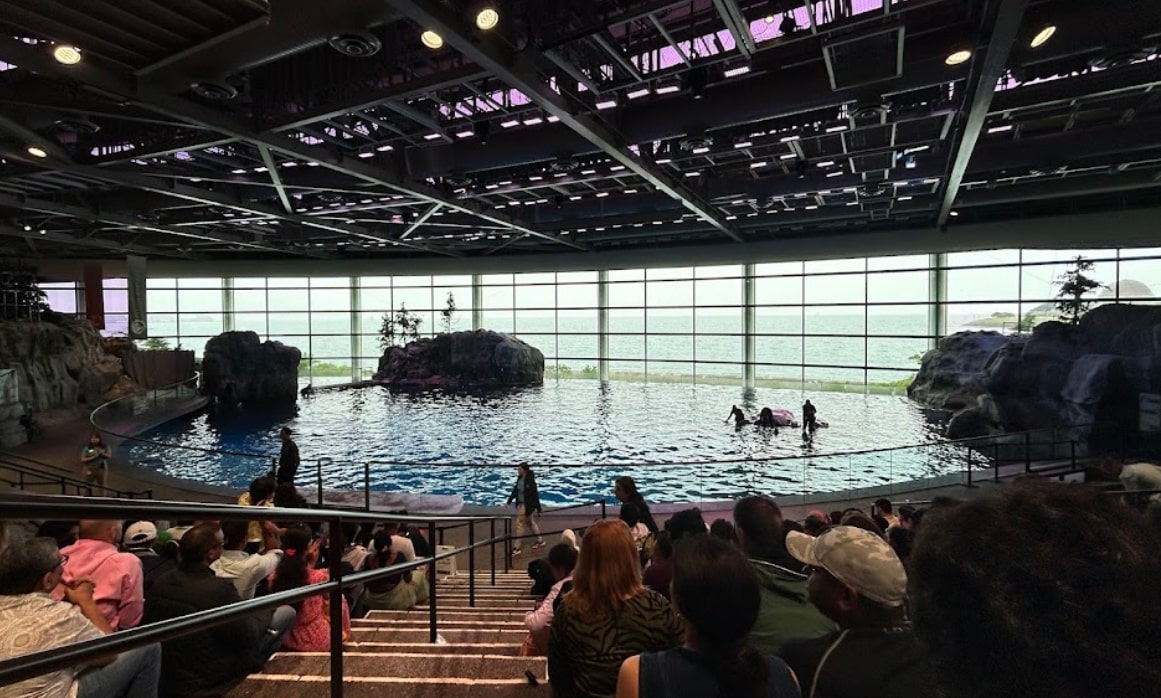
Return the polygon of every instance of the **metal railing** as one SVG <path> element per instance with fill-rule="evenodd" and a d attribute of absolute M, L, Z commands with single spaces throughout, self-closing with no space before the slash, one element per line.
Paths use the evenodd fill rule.
<path fill-rule="evenodd" d="M 285 591 L 119 632 L 101 638 L 19 656 L 0 661 L 0 685 L 6 685 L 82 663 L 93 658 L 167 640 L 221 625 L 258 611 L 292 603 L 324 593 L 329 595 L 330 619 L 330 696 L 336 698 L 343 696 L 343 646 L 342 611 L 343 589 L 426 566 L 431 582 L 429 604 L 429 642 L 437 643 L 437 561 L 467 552 L 469 559 L 469 606 L 475 607 L 475 551 L 482 546 L 492 546 L 491 566 L 494 583 L 495 567 L 495 545 L 503 540 L 495 536 L 482 541 L 475 540 L 475 523 L 494 522 L 497 517 L 424 517 L 324 510 L 278 509 L 278 520 L 299 523 L 322 522 L 328 526 L 328 582 Z M 440 524 L 469 523 L 469 544 L 416 560 L 344 576 L 341 566 L 342 527 L 345 522 L 389 521 L 424 524 L 429 540 L 435 541 Z M 5 519 L 51 519 L 70 518 L 123 519 L 130 515 L 136 518 L 214 520 L 251 520 L 255 514 L 253 507 L 169 502 L 9 495 L 0 498 L 0 509 Z"/>
<path fill-rule="evenodd" d="M 146 498 L 150 500 L 153 496 L 153 489 L 145 489 L 137 491 L 103 487 L 90 482 L 46 469 L 56 467 L 51 464 L 24 456 L 0 451 L 0 481 L 22 491 L 36 491 L 36 488 L 46 487 L 52 490 L 52 494 L 84 496 L 93 496 L 96 491 L 105 496 L 129 499 Z"/>

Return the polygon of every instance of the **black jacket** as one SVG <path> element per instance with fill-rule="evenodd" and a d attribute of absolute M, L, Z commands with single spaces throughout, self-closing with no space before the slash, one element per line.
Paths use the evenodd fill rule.
<path fill-rule="evenodd" d="M 526 512 L 530 514 L 541 510 L 541 504 L 539 498 L 538 489 L 535 480 L 535 476 L 532 470 L 527 470 L 523 478 L 523 501 Z M 520 480 L 518 476 L 516 484 L 513 487 L 509 496 L 507 502 L 510 503 L 517 499 Z"/>
<path fill-rule="evenodd" d="M 162 642 L 162 671 L 159 695 L 176 698 L 181 696 L 212 695 L 220 694 L 261 667 L 257 655 L 261 634 L 269 624 L 270 612 L 266 611 L 200 632 Z M 231 580 L 217 578 L 212 570 L 203 564 L 181 566 L 163 574 L 154 583 L 146 600 L 144 622 L 153 623 L 239 602 L 240 598 Z"/>
<path fill-rule="evenodd" d="M 929 696 L 935 693 L 935 676 L 925 650 L 908 626 L 898 628 L 854 627 L 812 639 L 795 641 L 785 644 L 778 653 L 795 672 L 801 684 L 802 695 L 817 698 L 842 698 L 855 695 L 871 698 L 891 698 L 899 696 Z"/>

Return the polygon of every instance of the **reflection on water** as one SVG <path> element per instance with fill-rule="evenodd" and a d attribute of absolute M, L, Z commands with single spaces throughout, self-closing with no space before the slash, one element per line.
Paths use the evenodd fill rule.
<path fill-rule="evenodd" d="M 525 461 L 537 465 L 542 498 L 549 504 L 576 503 L 611 495 L 611 480 L 624 473 L 633 476 L 650 501 L 671 502 L 724 497 L 750 491 L 777 494 L 833 490 L 923 477 L 960 468 L 939 441 L 939 427 L 928 422 L 919 408 L 900 397 L 826 393 L 809 393 L 820 418 L 831 424 L 807 443 L 795 429 L 763 430 L 748 426 L 738 429 L 723 420 L 734 403 L 742 406 L 752 418 L 762 405 L 799 411 L 804 395 L 794 390 L 758 390 L 745 398 L 736 386 L 624 383 L 570 380 L 517 391 L 471 395 L 394 393 L 382 388 L 320 392 L 299 402 L 297 413 L 270 414 L 257 412 L 207 413 L 163 425 L 144 436 L 171 444 L 262 454 L 260 459 L 136 444 L 128 449 L 130 459 L 174 475 L 241 488 L 268 469 L 279 448 L 277 429 L 291 425 L 303 459 L 299 482 L 313 485 L 317 459 L 330 458 L 322 477 L 327 487 L 362 488 L 364 463 L 370 462 L 374 489 L 460 495 L 474 503 L 503 503 L 515 477 L 510 465 Z M 931 447 L 879 454 L 829 455 L 838 452 L 908 445 L 931 442 Z M 793 456 L 793 460 L 761 462 L 754 459 Z M 602 468 L 578 467 L 589 464 L 609 464 Z"/>

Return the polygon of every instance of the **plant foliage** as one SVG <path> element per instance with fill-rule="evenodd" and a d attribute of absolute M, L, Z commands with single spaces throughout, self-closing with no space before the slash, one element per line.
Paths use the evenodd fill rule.
<path fill-rule="evenodd" d="M 405 304 L 401 304 L 400 308 L 393 314 L 389 312 L 383 314 L 379 335 L 380 348 L 384 351 L 390 347 L 419 339 L 422 319 L 406 309 Z"/>
<path fill-rule="evenodd" d="M 1074 325 L 1078 324 L 1081 318 L 1096 301 L 1086 295 L 1104 285 L 1086 275 L 1093 270 L 1093 262 L 1081 256 L 1074 258 L 1072 268 L 1057 278 L 1055 282 L 1058 287 L 1055 303 L 1055 307 L 1060 315 L 1061 321 Z"/>
<path fill-rule="evenodd" d="M 449 334 L 451 331 L 453 316 L 457 309 L 453 292 L 448 291 L 445 306 L 440 312 L 441 319 L 440 320 L 442 333 Z"/>
<path fill-rule="evenodd" d="M 37 278 L 33 270 L 18 264 L 2 263 L 0 267 L 0 320 L 31 320 L 40 319 L 42 315 L 50 310 L 45 294 L 39 287 Z"/>

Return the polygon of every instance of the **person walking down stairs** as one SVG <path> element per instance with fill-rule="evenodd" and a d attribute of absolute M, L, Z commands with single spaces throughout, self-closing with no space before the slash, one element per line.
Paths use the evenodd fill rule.
<path fill-rule="evenodd" d="M 506 505 L 514 502 L 517 512 L 515 520 L 515 531 L 516 543 L 512 550 L 513 557 L 522 553 L 521 544 L 525 523 L 537 537 L 531 549 L 539 549 L 545 545 L 537 523 L 534 517 L 539 515 L 541 508 L 538 490 L 533 472 L 529 464 L 523 463 L 518 466 L 518 478 L 507 500 Z"/>

